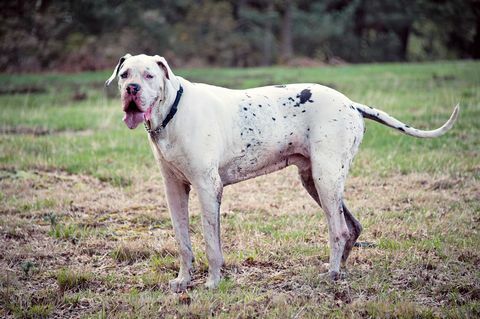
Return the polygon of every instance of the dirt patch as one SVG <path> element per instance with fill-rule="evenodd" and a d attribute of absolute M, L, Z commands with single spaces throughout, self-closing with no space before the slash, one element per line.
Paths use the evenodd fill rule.
<path fill-rule="evenodd" d="M 4 95 L 23 94 L 30 94 L 47 93 L 47 89 L 45 87 L 32 85 L 27 85 L 29 86 L 23 86 L 9 87 L 0 89 L 0 95 Z"/>
<path fill-rule="evenodd" d="M 27 135 L 42 136 L 46 135 L 51 134 L 51 130 L 50 129 L 35 127 L 17 126 L 15 127 L 0 127 L 0 134 L 17 135 Z"/>
<path fill-rule="evenodd" d="M 286 66 L 293 67 L 325 67 L 327 64 L 320 60 L 306 57 L 295 57 L 291 59 L 286 63 Z"/>
<path fill-rule="evenodd" d="M 92 135 L 95 131 L 90 129 L 86 130 L 57 130 L 38 127 L 16 126 L 14 127 L 0 127 L 0 134 L 9 135 L 30 135 L 34 136 L 57 135 L 66 135 L 85 136 Z"/>
<path fill-rule="evenodd" d="M 80 91 L 75 91 L 71 97 L 72 101 L 82 101 L 87 99 L 88 98 L 88 94 L 86 92 Z"/>
<path fill-rule="evenodd" d="M 435 73 L 432 74 L 432 79 L 437 82 L 450 82 L 458 79 L 457 78 L 455 75 L 439 75 Z"/>

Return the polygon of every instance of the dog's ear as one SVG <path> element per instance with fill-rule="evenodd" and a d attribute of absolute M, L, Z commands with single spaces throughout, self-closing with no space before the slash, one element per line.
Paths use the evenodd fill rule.
<path fill-rule="evenodd" d="M 160 68 L 164 73 L 165 75 L 164 82 L 167 87 L 169 86 L 173 89 L 178 91 L 180 87 L 180 83 L 178 79 L 173 73 L 168 64 L 165 58 L 158 55 L 155 55 L 153 58 L 154 60 Z"/>
<path fill-rule="evenodd" d="M 164 72 L 166 77 L 169 81 L 173 73 L 172 72 L 165 58 L 157 55 L 155 55 L 154 58 L 156 62 L 159 66 Z"/>
<path fill-rule="evenodd" d="M 131 57 L 131 54 L 127 54 L 125 55 L 119 59 L 118 63 L 114 69 L 113 73 L 112 74 L 109 79 L 105 82 L 105 86 L 109 86 L 114 79 L 115 79 L 118 74 L 119 71 L 125 60 Z"/>

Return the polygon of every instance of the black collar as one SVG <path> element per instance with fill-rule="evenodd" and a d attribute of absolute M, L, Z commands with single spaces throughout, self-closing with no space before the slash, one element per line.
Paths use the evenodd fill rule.
<path fill-rule="evenodd" d="M 150 135 L 154 135 L 159 134 L 161 130 L 165 129 L 166 125 L 170 122 L 176 113 L 180 99 L 183 93 L 183 88 L 180 84 L 180 88 L 177 92 L 175 100 L 169 112 L 165 118 L 162 123 L 158 128 L 154 129 L 153 130 L 148 127 L 146 123 L 145 124 L 144 122 L 145 128 Z"/>

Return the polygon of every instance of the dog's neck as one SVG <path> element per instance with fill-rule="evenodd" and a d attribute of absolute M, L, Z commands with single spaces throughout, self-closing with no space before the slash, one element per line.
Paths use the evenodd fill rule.
<path fill-rule="evenodd" d="M 176 76 L 172 75 L 170 79 L 166 79 L 163 92 L 164 92 L 163 97 L 155 108 L 153 112 L 151 121 L 145 123 L 145 127 L 148 133 L 153 137 L 158 137 L 162 131 L 166 128 L 167 124 L 173 119 L 175 115 L 183 93 L 183 88 L 180 83 Z"/>

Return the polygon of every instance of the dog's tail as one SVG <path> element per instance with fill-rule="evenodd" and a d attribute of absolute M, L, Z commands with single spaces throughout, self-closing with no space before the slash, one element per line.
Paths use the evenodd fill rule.
<path fill-rule="evenodd" d="M 456 120 L 457 120 L 460 108 L 459 104 L 456 105 L 455 108 L 448 121 L 439 128 L 434 130 L 430 130 L 426 131 L 413 128 L 403 123 L 386 113 L 380 110 L 367 106 L 361 104 L 355 103 L 354 105 L 357 110 L 361 113 L 363 117 L 380 123 L 398 130 L 408 135 L 421 138 L 432 138 L 437 137 L 442 135 L 451 129 Z"/>

